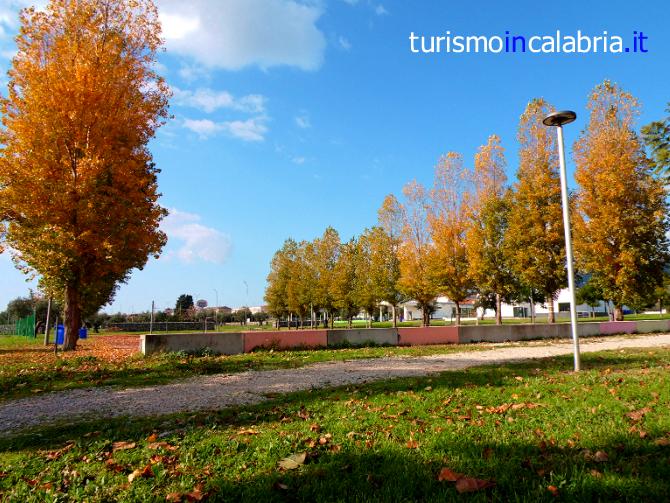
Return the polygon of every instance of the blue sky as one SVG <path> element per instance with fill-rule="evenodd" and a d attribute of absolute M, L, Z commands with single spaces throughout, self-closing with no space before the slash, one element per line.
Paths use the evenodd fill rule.
<path fill-rule="evenodd" d="M 149 310 L 152 299 L 160 309 L 173 305 L 179 293 L 189 293 L 215 304 L 217 290 L 219 305 L 261 304 L 270 259 L 286 238 L 312 239 L 332 224 L 346 240 L 376 222 L 376 211 L 387 193 L 397 193 L 412 178 L 429 184 L 439 154 L 458 150 L 470 164 L 477 147 L 493 132 L 501 136 L 507 152 L 509 177 L 516 171 L 516 128 L 519 117 L 530 98 L 542 96 L 561 109 L 574 109 L 580 117 L 565 131 L 569 148 L 585 124 L 585 104 L 590 88 L 607 78 L 616 81 L 642 101 L 641 125 L 662 117 L 669 98 L 670 16 L 667 1 L 574 1 L 548 2 L 349 0 L 159 0 L 168 50 L 160 57 L 160 69 L 175 92 L 171 108 L 174 118 L 151 144 L 160 173 L 162 204 L 173 212 L 163 225 L 170 239 L 162 257 L 133 274 L 107 311 Z M 594 36 L 606 31 L 628 37 L 635 30 L 648 34 L 648 54 L 412 54 L 408 34 L 443 35 L 445 31 L 466 35 L 537 34 L 574 33 L 579 29 Z M 6 68 L 13 52 L 17 10 L 30 0 L 0 0 L 0 65 Z M 0 256 L 0 309 L 13 297 L 26 294 L 29 286 L 5 254 Z"/>

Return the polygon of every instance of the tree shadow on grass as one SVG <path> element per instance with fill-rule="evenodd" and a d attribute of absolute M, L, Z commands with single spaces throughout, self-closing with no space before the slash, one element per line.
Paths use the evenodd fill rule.
<path fill-rule="evenodd" d="M 537 446 L 526 443 L 500 445 L 493 440 L 481 442 L 450 442 L 427 459 L 419 452 L 397 449 L 375 452 L 352 451 L 309 458 L 306 465 L 294 471 L 267 473 L 237 480 L 232 478 L 214 477 L 206 487 L 211 491 L 211 501 L 458 501 L 468 496 L 470 501 L 665 501 L 670 493 L 670 467 L 667 450 L 652 444 L 643 448 L 626 438 L 611 437 L 601 448 L 612 453 L 610 462 L 601 463 L 585 458 L 582 450 L 558 449 L 541 451 Z M 495 482 L 495 486 L 469 495 L 458 494 L 454 482 L 438 481 L 439 471 L 445 466 L 466 476 Z"/>

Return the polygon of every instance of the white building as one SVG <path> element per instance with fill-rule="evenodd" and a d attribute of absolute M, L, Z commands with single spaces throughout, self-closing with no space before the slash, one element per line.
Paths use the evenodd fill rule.
<path fill-rule="evenodd" d="M 502 302 L 501 311 L 503 318 L 527 318 L 531 316 L 531 306 L 530 301 L 512 304 Z M 449 298 L 441 296 L 434 301 L 436 309 L 430 318 L 451 320 L 455 315 L 456 306 Z M 570 310 L 570 297 L 568 289 L 562 289 L 554 302 L 554 312 L 557 317 L 569 316 Z M 405 321 L 422 319 L 422 312 L 418 307 L 416 301 L 411 300 L 400 305 L 399 315 Z M 601 301 L 597 307 L 593 308 L 585 304 L 577 305 L 577 312 L 579 317 L 590 317 L 592 312 L 598 315 L 606 315 L 609 311 L 605 302 Z M 470 318 L 475 319 L 475 299 L 471 298 L 461 303 L 461 317 L 465 319 Z M 534 304 L 535 316 L 546 316 L 549 310 L 545 302 L 539 301 Z M 495 318 L 495 311 L 488 308 L 484 314 L 484 318 Z M 481 308 L 478 308 L 476 314 L 481 317 Z"/>

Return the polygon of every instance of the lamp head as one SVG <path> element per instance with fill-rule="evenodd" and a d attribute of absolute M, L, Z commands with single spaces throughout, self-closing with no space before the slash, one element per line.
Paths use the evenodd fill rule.
<path fill-rule="evenodd" d="M 547 126 L 562 126 L 569 123 L 573 122 L 577 116 L 575 112 L 566 110 L 567 111 L 558 111 L 550 114 L 543 119 L 543 124 Z"/>

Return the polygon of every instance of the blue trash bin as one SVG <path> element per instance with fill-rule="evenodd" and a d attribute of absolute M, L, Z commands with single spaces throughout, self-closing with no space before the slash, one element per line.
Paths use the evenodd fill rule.
<path fill-rule="evenodd" d="M 87 339 L 87 336 L 88 332 L 86 327 L 83 327 L 79 329 L 79 339 Z"/>
<path fill-rule="evenodd" d="M 64 335 L 65 331 L 64 326 L 65 325 L 59 324 L 56 329 L 56 344 L 60 345 L 64 344 Z"/>

